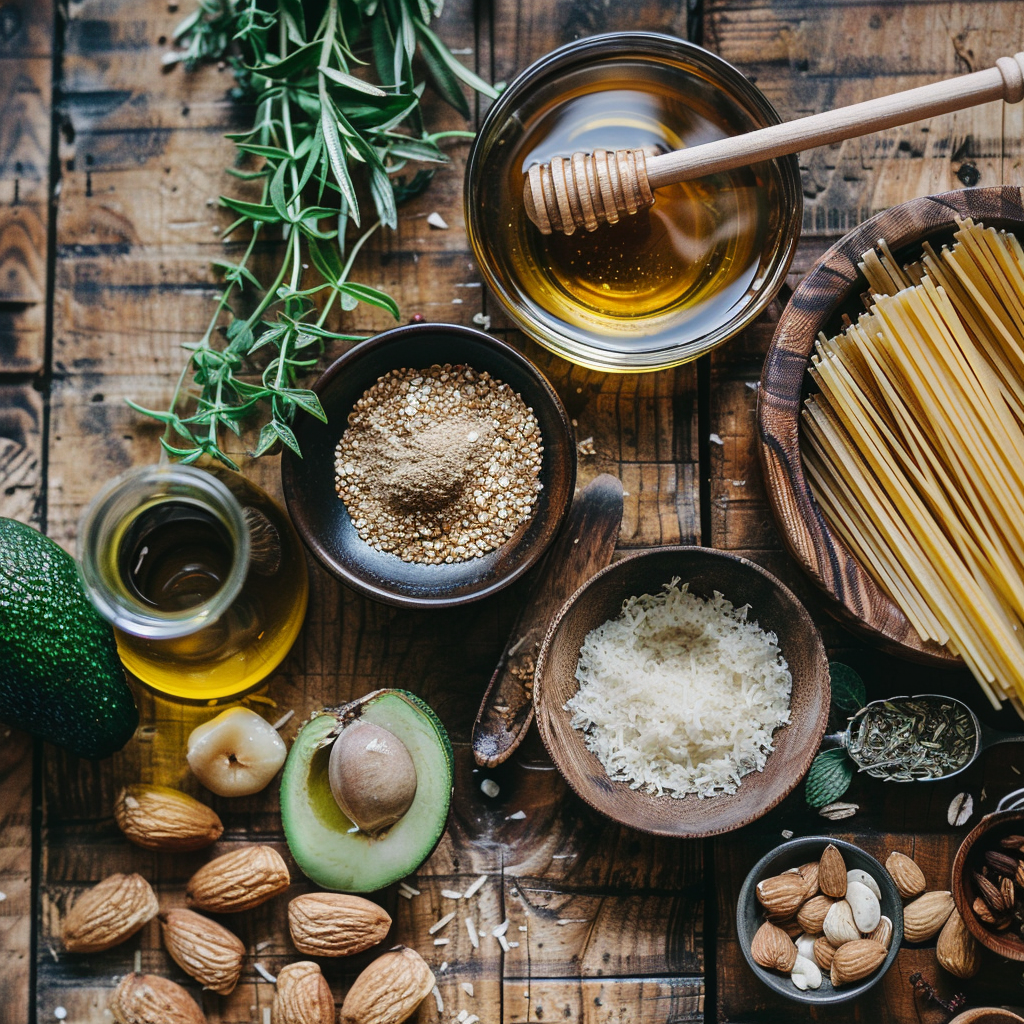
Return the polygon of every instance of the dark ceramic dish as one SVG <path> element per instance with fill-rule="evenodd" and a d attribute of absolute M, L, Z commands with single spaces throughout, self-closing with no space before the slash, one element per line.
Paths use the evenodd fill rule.
<path fill-rule="evenodd" d="M 902 902 L 893 880 L 879 861 L 853 844 L 831 837 L 805 837 L 786 842 L 760 859 L 748 874 L 739 893 L 736 915 L 737 935 L 741 949 L 751 969 L 763 983 L 784 997 L 809 1005 L 826 1005 L 847 1002 L 863 995 L 879 981 L 894 962 L 903 938 L 903 919 Z M 763 919 L 755 889 L 758 882 L 819 858 L 829 842 L 839 848 L 848 869 L 866 870 L 879 883 L 881 913 L 892 921 L 893 933 L 887 957 L 876 971 L 860 981 L 834 989 L 826 972 L 822 971 L 822 986 L 816 990 L 800 991 L 786 975 L 764 969 L 753 961 L 750 950 L 751 942 Z"/>
<path fill-rule="evenodd" d="M 534 703 L 540 733 L 550 755 L 573 790 L 594 809 L 631 828 L 666 836 L 697 838 L 723 833 L 744 826 L 771 810 L 793 790 L 810 766 L 826 727 L 830 697 L 828 665 L 823 643 L 806 609 L 784 585 L 764 569 L 741 557 L 701 547 L 664 547 L 626 557 L 593 577 L 563 606 L 550 627 L 538 658 L 534 686 Z M 735 794 L 707 798 L 654 796 L 610 779 L 596 755 L 586 748 L 584 734 L 570 726 L 570 715 L 562 706 L 578 689 L 575 672 L 583 640 L 590 631 L 619 614 L 625 598 L 659 591 L 675 577 L 690 585 L 691 592 L 709 599 L 717 589 L 737 607 L 750 604 L 750 618 L 775 635 L 792 674 L 791 722 L 774 733 L 775 748 L 762 771 L 747 774 Z"/>
<path fill-rule="evenodd" d="M 575 491 L 576 451 L 569 422 L 560 400 L 538 369 L 515 349 L 476 330 L 454 325 L 414 324 L 393 329 L 356 346 L 333 363 L 313 386 L 328 417 L 326 424 L 302 412 L 293 426 L 304 457 L 285 451 L 282 466 L 283 485 L 289 513 L 301 537 L 320 562 L 342 582 L 376 600 L 406 607 L 448 607 L 484 598 L 510 584 L 538 560 L 558 532 Z M 533 515 L 502 547 L 470 561 L 438 565 L 405 562 L 395 555 L 377 551 L 360 538 L 335 490 L 334 453 L 353 405 L 369 387 L 392 369 L 407 367 L 423 368 L 444 363 L 469 365 L 509 384 L 535 412 L 545 449 L 540 477 L 543 487 Z"/>

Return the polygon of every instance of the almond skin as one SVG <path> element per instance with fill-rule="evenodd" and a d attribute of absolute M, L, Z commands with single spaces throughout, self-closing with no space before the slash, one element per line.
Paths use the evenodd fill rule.
<path fill-rule="evenodd" d="M 893 933 L 893 925 L 891 919 L 886 916 L 882 916 L 876 928 L 869 934 L 865 937 L 879 942 L 887 951 L 890 947 Z"/>
<path fill-rule="evenodd" d="M 781 929 L 770 922 L 764 922 L 755 934 L 751 942 L 750 952 L 755 963 L 767 969 L 789 973 L 793 968 L 797 955 L 797 948 L 791 938 Z"/>
<path fill-rule="evenodd" d="M 820 936 L 815 941 L 813 950 L 814 954 L 814 959 L 822 971 L 830 971 L 832 962 L 836 951 L 836 947 L 832 946 L 824 936 Z"/>
<path fill-rule="evenodd" d="M 245 946 L 235 935 L 221 925 L 191 910 L 178 909 L 160 914 L 164 944 L 169 954 L 181 968 L 207 988 L 222 995 L 229 995 L 235 988 L 241 973 Z"/>
<path fill-rule="evenodd" d="M 374 946 L 386 937 L 392 922 L 390 917 L 379 905 L 360 897 L 335 893 L 311 893 L 294 898 L 288 905 L 289 928 L 295 948 L 306 955 L 335 957 L 352 955 Z"/>
<path fill-rule="evenodd" d="M 923 872 L 913 859 L 894 850 L 886 860 L 885 867 L 892 878 L 901 897 L 906 900 L 914 899 L 926 890 L 926 880 Z"/>
<path fill-rule="evenodd" d="M 77 953 L 98 952 L 112 948 L 132 936 L 157 914 L 159 907 L 157 898 L 144 878 L 137 874 L 114 874 L 103 880 L 78 898 L 66 916 L 63 925 L 63 943 L 68 951 Z"/>
<path fill-rule="evenodd" d="M 802 876 L 796 872 L 790 872 L 767 878 L 759 882 L 756 887 L 757 898 L 772 920 L 783 920 L 793 916 L 805 900 L 807 885 Z"/>
<path fill-rule="evenodd" d="M 847 869 L 841 853 L 835 845 L 829 844 L 823 852 L 819 862 L 818 883 L 821 893 L 839 900 L 845 896 L 847 884 Z"/>
<path fill-rule="evenodd" d="M 813 897 L 803 904 L 797 914 L 797 920 L 805 932 L 812 935 L 822 934 L 824 921 L 835 900 L 823 894 L 819 894 Z"/>
<path fill-rule="evenodd" d="M 981 956 L 978 942 L 968 931 L 955 906 L 940 933 L 937 943 L 936 954 L 939 964 L 947 971 L 960 979 L 968 979 L 974 977 L 981 969 Z"/>
<path fill-rule="evenodd" d="M 119 984 L 112 995 L 109 1008 L 117 1024 L 208 1024 L 203 1012 L 185 989 L 173 982 L 156 975 L 128 974 Z"/>
<path fill-rule="evenodd" d="M 881 944 L 871 939 L 860 939 L 843 944 L 837 949 L 833 957 L 830 969 L 831 983 L 836 987 L 854 982 L 868 976 L 884 962 L 887 952 Z"/>
<path fill-rule="evenodd" d="M 330 988 L 318 965 L 310 961 L 301 961 L 287 965 L 278 972 L 276 987 L 271 1013 L 271 1024 L 334 1024 L 335 1006 Z"/>
<path fill-rule="evenodd" d="M 238 849 L 211 860 L 197 871 L 188 882 L 185 895 L 190 906 L 213 913 L 230 913 L 243 911 L 259 905 L 288 888 L 290 881 L 288 868 L 280 854 L 272 847 L 260 845 Z"/>
<path fill-rule="evenodd" d="M 118 826 L 131 842 L 147 849 L 183 852 L 201 849 L 215 842 L 223 832 L 223 825 L 214 811 L 189 795 L 169 787 L 146 785 L 135 785 L 121 790 L 115 800 L 114 815 Z"/>
<path fill-rule="evenodd" d="M 375 960 L 358 976 L 345 998 L 340 1015 L 340 1024 L 400 1024 L 409 1018 L 434 987 L 435 978 L 420 954 L 404 946 L 398 946 Z"/>
<path fill-rule="evenodd" d="M 904 935 L 907 941 L 912 943 L 928 941 L 939 933 L 954 908 L 953 900 L 950 891 L 932 891 L 922 895 L 904 908 Z"/>

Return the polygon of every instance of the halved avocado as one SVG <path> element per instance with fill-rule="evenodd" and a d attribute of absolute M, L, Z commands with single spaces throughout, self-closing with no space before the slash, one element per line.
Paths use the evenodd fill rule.
<path fill-rule="evenodd" d="M 292 746 L 284 770 L 280 795 L 283 828 L 291 853 L 300 869 L 315 883 L 326 889 L 350 892 L 369 892 L 385 887 L 415 871 L 431 853 L 445 830 L 453 786 L 453 753 L 446 731 L 430 707 L 412 693 L 398 689 L 382 689 L 344 706 L 318 712 L 303 726 Z M 373 837 L 355 830 L 352 822 L 341 810 L 331 793 L 328 772 L 331 747 L 342 730 L 359 719 L 389 730 L 407 746 L 417 772 L 417 791 L 408 812 L 387 830 Z"/>

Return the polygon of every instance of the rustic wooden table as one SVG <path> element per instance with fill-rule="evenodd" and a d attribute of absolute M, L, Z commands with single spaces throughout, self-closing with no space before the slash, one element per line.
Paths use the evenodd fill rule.
<path fill-rule="evenodd" d="M 494 800 L 482 795 L 467 743 L 476 706 L 525 591 L 522 586 L 463 610 L 430 614 L 401 611 L 360 599 L 311 563 L 312 597 L 305 633 L 259 700 L 298 712 L 289 730 L 313 708 L 390 684 L 412 688 L 436 707 L 458 747 L 456 796 L 448 836 L 416 877 L 423 896 L 411 901 L 380 894 L 395 917 L 394 938 L 418 946 L 438 973 L 447 1021 L 463 1008 L 490 1024 L 559 1019 L 598 1022 L 811 1020 L 814 1014 L 772 996 L 747 970 L 734 937 L 735 895 L 750 865 L 783 837 L 832 831 L 883 857 L 893 848 L 916 856 L 935 887 L 943 887 L 964 830 L 946 825 L 946 805 L 960 788 L 974 794 L 976 819 L 1021 781 L 1016 748 L 997 748 L 957 782 L 917 788 L 856 783 L 849 794 L 861 812 L 835 826 L 805 809 L 800 791 L 753 827 L 708 843 L 656 840 L 599 819 L 569 793 L 534 736 L 494 779 L 502 789 Z M 216 286 L 210 273 L 230 151 L 222 136 L 243 118 L 227 97 L 231 72 L 163 70 L 160 59 L 183 12 L 167 0 L 5 0 L 0 15 L 0 514 L 27 520 L 72 547 L 79 513 L 102 480 L 157 456 L 156 434 L 123 404 L 128 395 L 159 408 L 181 363 L 180 345 L 201 331 Z M 545 369 L 596 454 L 581 457 L 580 483 L 605 470 L 621 477 L 627 493 L 620 551 L 682 541 L 740 551 L 782 577 L 813 609 L 833 654 L 860 669 L 873 696 L 938 689 L 966 696 L 990 724 L 1014 727 L 1013 715 L 993 716 L 969 677 L 923 670 L 877 654 L 834 624 L 781 546 L 767 507 L 755 454 L 756 383 L 778 309 L 697 365 L 644 376 L 609 376 L 581 370 L 546 354 L 509 327 L 484 287 L 467 245 L 460 199 L 466 148 L 455 148 L 453 162 L 362 260 L 360 279 L 387 287 L 408 315 L 469 324 L 478 312 Z M 986 66 L 1024 41 L 1024 5 L 1017 0 L 868 2 L 862 0 L 448 0 L 440 32 L 462 58 L 490 81 L 506 80 L 560 42 L 593 32 L 643 28 L 691 37 L 740 66 L 788 118 Z M 82 888 L 115 871 L 139 871 L 154 882 L 165 907 L 183 903 L 183 882 L 207 855 L 161 856 L 129 846 L 112 822 L 112 799 L 120 784 L 142 780 L 197 787 L 183 767 L 182 742 L 199 714 L 142 695 L 143 729 L 123 753 L 102 764 L 85 763 L 10 731 L 0 749 L 0 1022 L 51 1021 L 64 1006 L 69 1024 L 101 1024 L 113 980 L 134 965 L 190 983 L 162 952 L 155 922 L 130 942 L 100 956 L 68 956 L 58 940 L 61 915 Z M 791 282 L 835 239 L 874 212 L 909 198 L 970 184 L 1024 183 L 1024 109 L 990 105 L 804 155 L 804 234 Z M 942 1011 L 915 998 L 908 977 L 919 970 L 946 995 L 963 988 L 972 1003 L 1024 1004 L 1020 966 L 989 958 L 974 983 L 951 985 L 928 947 L 904 948 L 882 984 L 861 1002 L 828 1011 L 830 1021 L 940 1022 Z M 273 994 L 253 963 L 273 971 L 293 958 L 279 898 L 234 922 L 248 948 L 242 983 L 231 997 L 203 996 L 210 1021 L 262 1023 Z M 474 911 L 481 925 L 509 918 L 516 947 L 504 954 L 492 938 L 474 951 L 464 930 L 450 928 L 451 944 L 434 948 L 424 931 L 448 906 L 439 893 L 487 874 Z M 228 826 L 219 851 L 258 837 L 283 848 L 276 798 L 212 801 Z M 367 959 L 365 955 L 324 968 L 338 998 Z M 277 461 L 265 460 L 247 470 L 271 492 L 279 492 Z M 387 325 L 360 306 L 345 328 L 370 332 Z M 431 99 L 436 122 L 461 128 L 460 117 Z M 425 216 L 436 209 L 452 228 L 428 229 Z M 416 1019 L 439 1019 L 430 999 Z"/>

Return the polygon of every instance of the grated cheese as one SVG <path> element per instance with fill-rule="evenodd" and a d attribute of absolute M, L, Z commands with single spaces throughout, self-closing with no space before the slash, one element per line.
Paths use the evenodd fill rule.
<path fill-rule="evenodd" d="M 581 687 L 566 704 L 574 728 L 584 731 L 586 745 L 599 759 L 611 778 L 659 796 L 665 794 L 679 798 L 693 792 L 700 798 L 735 793 L 744 775 L 762 769 L 773 748 L 772 731 L 790 720 L 791 675 L 774 636 L 747 620 L 748 607 L 736 608 L 717 591 L 710 601 L 690 593 L 676 578 L 658 594 L 628 598 L 620 615 L 591 631 L 584 640 L 575 674 Z"/>

